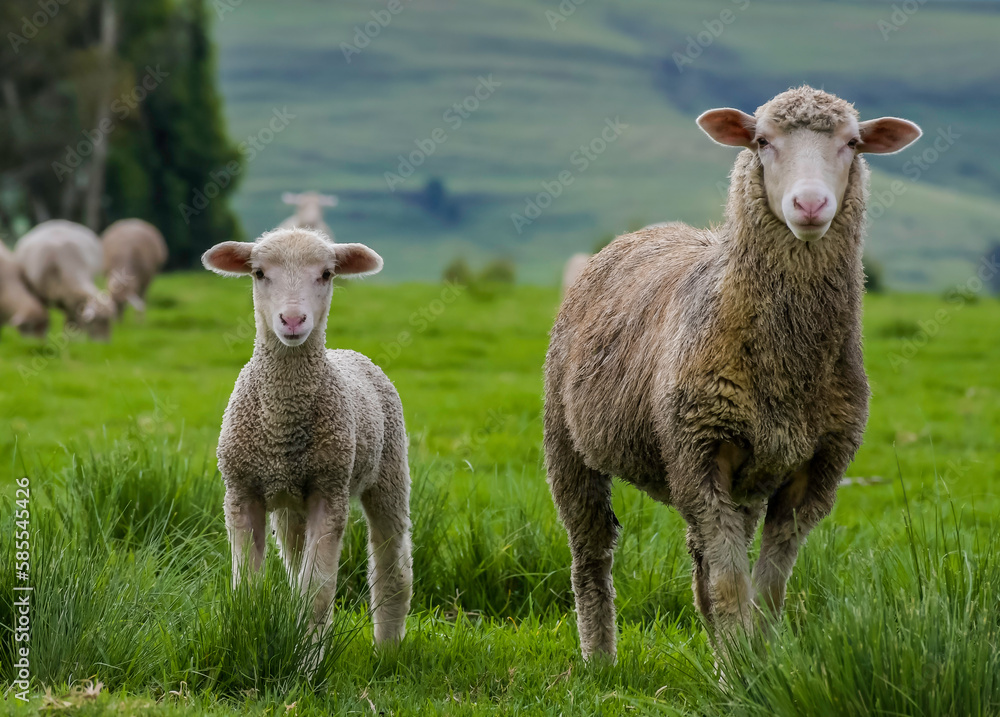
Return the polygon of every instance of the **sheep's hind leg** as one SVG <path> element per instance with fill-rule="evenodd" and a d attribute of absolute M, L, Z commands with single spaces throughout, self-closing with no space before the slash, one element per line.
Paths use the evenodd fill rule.
<path fill-rule="evenodd" d="M 375 644 L 400 642 L 405 634 L 405 622 L 409 609 L 412 591 L 412 565 L 409 510 L 408 471 L 404 469 L 404 489 L 388 490 L 382 485 L 372 486 L 361 495 L 361 501 L 368 524 L 369 582 Z"/>
<path fill-rule="evenodd" d="M 239 584 L 248 563 L 255 574 L 262 566 L 266 543 L 265 534 L 265 507 L 262 499 L 239 496 L 231 490 L 227 490 L 224 501 L 225 518 L 232 556 L 232 583 L 235 588 Z"/>
<path fill-rule="evenodd" d="M 620 525 L 613 511 L 611 499 L 612 478 L 586 466 L 581 458 L 569 444 L 569 437 L 547 428 L 545 439 L 547 470 L 550 489 L 561 519 L 567 531 L 572 558 L 571 577 L 575 600 L 581 649 L 585 660 L 594 655 L 602 655 L 613 660 L 616 654 L 615 595 L 612 576 L 613 555 Z"/>
<path fill-rule="evenodd" d="M 304 516 L 300 512 L 283 507 L 274 511 L 271 515 L 271 524 L 289 580 L 295 585 L 299 579 L 301 568 L 303 548 L 305 543 L 305 533 L 306 521 Z"/>

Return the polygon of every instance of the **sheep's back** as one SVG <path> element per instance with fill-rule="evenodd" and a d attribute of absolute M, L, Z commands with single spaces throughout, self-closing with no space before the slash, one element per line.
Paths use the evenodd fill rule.
<path fill-rule="evenodd" d="M 682 350 L 685 326 L 705 314 L 703 308 L 691 308 L 705 299 L 692 289 L 692 283 L 711 284 L 710 274 L 719 271 L 718 245 L 713 233 L 677 223 L 621 236 L 594 257 L 566 295 L 554 327 L 546 362 L 546 402 L 555 402 L 562 412 L 577 450 L 593 468 L 638 480 L 647 475 L 663 478 L 663 461 L 656 436 L 657 412 L 665 406 L 672 381 L 670 370 L 672 357 Z"/>

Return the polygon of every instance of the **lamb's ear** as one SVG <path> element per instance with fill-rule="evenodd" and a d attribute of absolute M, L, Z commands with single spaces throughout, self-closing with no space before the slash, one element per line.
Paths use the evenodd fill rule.
<path fill-rule="evenodd" d="M 734 108 L 721 108 L 707 111 L 697 118 L 696 123 L 711 139 L 722 145 L 750 148 L 754 146 L 753 140 L 755 135 L 756 119 L 752 116 Z"/>
<path fill-rule="evenodd" d="M 339 203 L 339 198 L 335 195 L 319 195 L 319 201 L 320 205 L 328 207 L 336 207 Z"/>
<path fill-rule="evenodd" d="M 336 258 L 336 265 L 335 274 L 340 275 L 366 276 L 377 273 L 383 268 L 383 260 L 377 253 L 362 244 L 354 243 L 336 244 L 332 249 Z"/>
<path fill-rule="evenodd" d="M 861 152 L 879 154 L 892 154 L 900 151 L 918 139 L 922 134 L 922 130 L 914 123 L 907 120 L 893 117 L 884 117 L 859 123 L 859 135 L 861 140 L 857 147 L 857 151 Z"/>
<path fill-rule="evenodd" d="M 296 206 L 299 204 L 299 195 L 289 192 L 284 192 L 282 195 L 282 200 L 284 204 Z"/>
<path fill-rule="evenodd" d="M 251 269 L 249 261 L 253 243 L 228 241 L 216 245 L 203 254 L 202 263 L 207 269 L 224 276 L 241 276 L 249 273 Z"/>

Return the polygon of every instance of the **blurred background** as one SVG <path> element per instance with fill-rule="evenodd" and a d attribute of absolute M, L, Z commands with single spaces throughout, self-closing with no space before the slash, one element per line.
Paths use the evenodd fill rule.
<path fill-rule="evenodd" d="M 170 250 L 169 269 L 191 268 L 202 250 L 220 240 L 255 237 L 292 213 L 281 194 L 316 190 L 340 198 L 324 217 L 339 240 L 367 242 L 388 258 L 380 281 L 436 279 L 459 256 L 476 266 L 499 259 L 514 263 L 520 283 L 557 284 L 567 257 L 632 228 L 669 219 L 701 224 L 720 220 L 733 151 L 713 145 L 695 126 L 694 117 L 713 106 L 733 106 L 750 112 L 775 94 L 800 82 L 819 86 L 854 102 L 863 117 L 903 116 L 923 126 L 925 138 L 896 157 L 875 157 L 868 266 L 881 266 L 886 287 L 933 293 L 967 279 L 1000 242 L 1000 164 L 994 130 L 1000 106 L 1000 4 L 993 2 L 794 2 L 738 0 L 703 2 L 557 0 L 370 0 L 264 2 L 260 0 L 6 0 L 0 11 L 0 232 L 9 244 L 41 220 L 64 216 L 99 231 L 119 217 L 143 217 L 162 230 Z"/>

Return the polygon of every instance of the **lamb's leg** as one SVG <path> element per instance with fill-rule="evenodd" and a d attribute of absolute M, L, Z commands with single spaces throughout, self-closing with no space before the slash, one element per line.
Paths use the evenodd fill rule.
<path fill-rule="evenodd" d="M 405 624 L 412 593 L 412 565 L 410 531 L 408 470 L 403 467 L 403 481 L 391 481 L 388 488 L 381 483 L 370 488 L 362 494 L 361 499 L 368 525 L 369 581 L 374 628 L 375 643 L 398 642 L 405 636 Z"/>
<path fill-rule="evenodd" d="M 248 498 L 227 490 L 224 501 L 225 518 L 232 554 L 233 587 L 238 586 L 248 559 L 254 572 L 258 572 L 262 565 L 266 543 L 265 536 L 265 506 L 263 500 L 256 498 Z"/>
<path fill-rule="evenodd" d="M 347 495 L 330 497 L 313 493 L 306 501 L 307 515 L 306 519 L 304 555 L 299 577 L 300 587 L 304 594 L 311 594 L 313 599 L 312 627 L 325 624 L 336 592 L 340 553 L 349 513 L 349 499 Z"/>
<path fill-rule="evenodd" d="M 767 607 L 775 617 L 779 614 L 784 603 L 786 584 L 797 557 L 799 547 L 813 527 L 832 510 L 839 481 L 844 474 L 856 449 L 846 440 L 828 440 L 807 465 L 795 471 L 790 479 L 769 499 L 764 524 L 760 555 L 753 570 L 753 582 L 757 603 L 762 607 Z"/>
<path fill-rule="evenodd" d="M 306 522 L 305 518 L 300 512 L 291 510 L 287 508 L 281 508 L 271 513 L 271 523 L 282 559 L 289 579 L 293 585 L 297 584 L 300 575 L 303 549 L 305 542 L 305 532 Z"/>
<path fill-rule="evenodd" d="M 555 425 L 550 413 L 546 414 L 545 443 L 548 483 L 561 519 L 567 531 L 572 558 L 571 577 L 575 600 L 581 649 L 585 659 L 599 653 L 613 659 L 616 653 L 615 596 L 612 575 L 613 554 L 620 525 L 613 511 L 611 499 L 611 478 L 587 467 L 572 447 L 564 427 Z"/>

